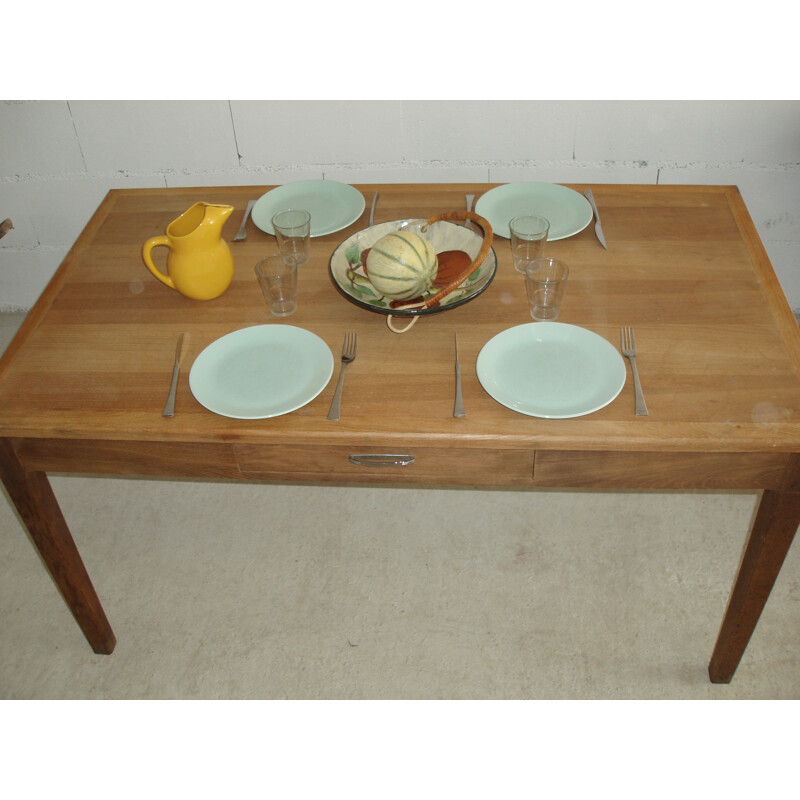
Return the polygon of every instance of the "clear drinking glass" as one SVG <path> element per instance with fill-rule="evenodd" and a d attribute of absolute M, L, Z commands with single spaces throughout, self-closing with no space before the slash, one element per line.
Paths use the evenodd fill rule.
<path fill-rule="evenodd" d="M 521 215 L 512 219 L 509 224 L 511 248 L 516 270 L 525 275 L 527 263 L 543 256 L 545 244 L 549 233 L 550 222 L 545 218 L 533 215 Z"/>
<path fill-rule="evenodd" d="M 260 260 L 255 266 L 255 271 L 262 292 L 272 314 L 282 317 L 294 313 L 297 306 L 298 270 L 296 261 L 281 254 L 277 253 Z"/>
<path fill-rule="evenodd" d="M 308 211 L 300 209 L 289 209 L 276 213 L 271 219 L 281 254 L 296 261 L 298 266 L 305 264 L 309 260 L 310 226 L 311 217 Z"/>
<path fill-rule="evenodd" d="M 568 266 L 563 262 L 552 258 L 542 257 L 527 263 L 525 276 L 531 316 L 536 321 L 552 321 L 557 319 L 564 296 L 569 272 Z"/>

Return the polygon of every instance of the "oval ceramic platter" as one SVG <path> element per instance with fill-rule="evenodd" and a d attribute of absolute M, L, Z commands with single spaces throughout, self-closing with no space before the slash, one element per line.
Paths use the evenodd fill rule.
<path fill-rule="evenodd" d="M 330 261 L 330 273 L 335 285 L 347 299 L 362 307 L 382 314 L 398 316 L 410 316 L 430 314 L 448 310 L 473 300 L 487 288 L 493 279 L 497 268 L 497 256 L 492 248 L 481 266 L 459 287 L 443 298 L 440 304 L 434 307 L 406 309 L 392 307 L 392 303 L 402 306 L 415 300 L 393 301 L 379 294 L 366 277 L 361 255 L 386 234 L 401 229 L 411 230 L 428 238 L 437 255 L 447 252 L 462 251 L 473 260 L 481 249 L 483 237 L 470 228 L 447 221 L 440 221 L 428 226 L 426 233 L 421 230 L 426 223 L 425 219 L 406 219 L 386 222 L 356 232 L 341 243 L 334 252 Z M 424 300 L 438 293 L 448 282 L 441 273 L 435 284 L 420 297 Z"/>
<path fill-rule="evenodd" d="M 547 241 L 563 239 L 577 234 L 589 225 L 593 217 L 593 211 L 587 199 L 576 191 L 562 185 L 536 182 L 521 182 L 501 185 L 490 190 L 480 197 L 475 206 L 475 212 L 489 221 L 495 235 L 510 239 L 509 221 L 516 216 L 526 214 L 544 217 L 551 223 Z"/>
<path fill-rule="evenodd" d="M 310 237 L 323 236 L 346 228 L 361 216 L 365 207 L 365 200 L 362 194 L 351 185 L 331 180 L 308 180 L 294 182 L 277 187 L 263 195 L 257 201 L 251 212 L 252 221 L 259 229 L 271 235 L 275 233 L 271 220 L 276 213 L 288 209 L 306 209 L 311 215 Z"/>
<path fill-rule="evenodd" d="M 577 326 L 555 322 L 533 322 L 504 330 L 486 343 L 478 355 L 476 373 L 483 388 L 499 403 L 521 414 L 551 419 L 564 419 L 593 413 L 611 403 L 619 394 L 625 384 L 626 370 L 622 356 L 607 340 L 593 332 Z"/>

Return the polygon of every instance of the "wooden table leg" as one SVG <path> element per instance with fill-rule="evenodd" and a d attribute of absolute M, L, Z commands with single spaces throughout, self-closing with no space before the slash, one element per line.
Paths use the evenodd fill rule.
<path fill-rule="evenodd" d="M 3 482 L 44 562 L 77 622 L 95 652 L 99 654 L 110 654 L 114 649 L 116 640 L 81 558 L 45 473 L 25 471 L 9 439 L 0 439 L 0 470 Z"/>
<path fill-rule="evenodd" d="M 756 515 L 738 571 L 708 670 L 712 683 L 730 683 L 754 630 L 800 524 L 800 456 L 794 455 L 780 491 L 764 491 Z"/>

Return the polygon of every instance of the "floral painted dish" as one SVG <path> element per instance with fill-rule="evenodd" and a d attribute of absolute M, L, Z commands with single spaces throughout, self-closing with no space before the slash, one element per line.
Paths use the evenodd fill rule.
<path fill-rule="evenodd" d="M 337 247 L 330 260 L 330 273 L 335 285 L 347 299 L 366 309 L 391 316 L 416 316 L 436 313 L 462 305 L 474 299 L 486 289 L 493 279 L 497 268 L 497 256 L 492 248 L 483 263 L 463 284 L 443 298 L 440 304 L 432 307 L 402 308 L 407 305 L 423 301 L 437 294 L 458 272 L 458 266 L 466 264 L 475 259 L 483 244 L 483 237 L 470 228 L 447 221 L 431 223 L 423 233 L 426 219 L 406 219 L 385 222 L 354 233 Z M 379 294 L 369 281 L 364 270 L 365 251 L 387 234 L 400 229 L 408 229 L 427 237 L 439 259 L 439 271 L 433 286 L 418 298 L 407 300 L 392 300 Z"/>

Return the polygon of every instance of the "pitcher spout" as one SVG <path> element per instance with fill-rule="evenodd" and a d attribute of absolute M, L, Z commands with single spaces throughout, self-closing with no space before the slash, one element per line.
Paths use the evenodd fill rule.
<path fill-rule="evenodd" d="M 221 226 L 225 222 L 234 210 L 234 206 L 225 204 L 205 204 L 206 219 L 213 222 L 218 222 Z"/>
<path fill-rule="evenodd" d="M 215 232 L 217 236 L 221 227 L 234 210 L 233 206 L 221 204 L 211 204 L 203 202 L 196 202 L 167 227 L 166 235 L 179 239 L 190 236 L 204 228 L 208 233 Z"/>

